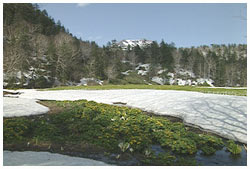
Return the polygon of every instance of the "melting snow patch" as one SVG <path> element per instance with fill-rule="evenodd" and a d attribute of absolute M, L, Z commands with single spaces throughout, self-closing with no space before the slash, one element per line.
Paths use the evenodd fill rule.
<path fill-rule="evenodd" d="M 178 85 L 182 86 L 186 85 L 186 81 L 181 79 L 177 79 L 177 81 Z"/>
<path fill-rule="evenodd" d="M 193 78 L 195 78 L 195 76 L 193 72 L 186 70 L 181 69 L 176 72 L 180 75 L 187 76 L 189 76 Z"/>
<path fill-rule="evenodd" d="M 124 72 L 121 72 L 121 74 L 125 75 L 129 75 L 129 72 L 132 72 L 132 70 L 128 70 Z"/>
<path fill-rule="evenodd" d="M 42 114 L 47 113 L 49 110 L 50 109 L 35 102 L 37 101 L 33 99 L 15 98 L 3 97 L 3 116 L 6 117 L 12 117 L 25 116 Z"/>
<path fill-rule="evenodd" d="M 142 75 L 143 76 L 147 75 L 147 71 L 139 70 L 138 73 L 138 75 Z"/>
<path fill-rule="evenodd" d="M 3 86 L 5 87 L 9 84 L 7 82 L 3 82 Z"/>
<path fill-rule="evenodd" d="M 137 70 L 138 70 L 138 74 L 141 75 L 146 75 L 148 73 L 150 66 L 150 64 L 140 64 L 134 69 Z"/>
<path fill-rule="evenodd" d="M 100 161 L 85 158 L 66 156 L 68 155 L 63 155 L 55 153 L 45 152 L 38 152 L 26 151 L 22 152 L 14 151 L 15 152 L 7 151 L 3 151 L 3 165 L 6 166 L 103 166 L 110 165 Z"/>
<path fill-rule="evenodd" d="M 91 83 L 91 81 L 96 83 L 100 85 L 103 85 L 103 81 L 99 80 L 100 79 L 90 78 L 82 78 L 81 80 L 80 78 L 80 83 L 77 84 L 77 86 L 78 86 L 82 85 L 87 86 L 90 81 Z"/>
<path fill-rule="evenodd" d="M 209 79 L 199 78 L 198 80 L 197 78 L 197 83 L 200 84 L 208 83 L 207 84 L 212 87 L 213 87 L 215 86 L 211 83 L 215 82 L 211 79 Z"/>
<path fill-rule="evenodd" d="M 17 78 L 21 79 L 22 76 L 21 71 L 18 71 L 17 74 Z"/>
<path fill-rule="evenodd" d="M 174 73 L 169 72 L 167 75 L 172 78 L 174 78 Z"/>
<path fill-rule="evenodd" d="M 27 73 L 25 72 L 23 72 L 23 74 L 26 78 L 31 79 L 32 77 L 32 75 L 33 71 L 27 71 Z"/>
<path fill-rule="evenodd" d="M 165 82 L 163 78 L 156 76 L 154 76 L 151 81 L 152 81 L 158 84 L 163 85 L 164 85 L 164 81 Z"/>
<path fill-rule="evenodd" d="M 161 69 L 163 70 L 159 70 L 157 73 L 157 74 L 161 74 L 167 71 L 167 69 Z"/>
<path fill-rule="evenodd" d="M 169 84 L 171 85 L 175 84 L 176 80 L 173 78 L 169 78 Z"/>
<path fill-rule="evenodd" d="M 77 100 L 81 99 L 92 100 L 101 103 L 111 104 L 114 102 L 120 102 L 127 103 L 127 106 L 139 108 L 145 111 L 153 112 L 157 114 L 166 115 L 170 115 L 182 118 L 188 124 L 199 126 L 204 129 L 211 131 L 224 137 L 245 143 L 247 142 L 247 97 L 243 96 L 234 96 L 211 94 L 207 94 L 194 92 L 167 90 L 144 90 L 135 89 L 131 90 L 72 90 L 50 91 L 22 90 L 18 90 L 15 92 L 23 92 L 18 99 L 10 98 L 4 98 L 4 114 L 11 110 L 15 115 L 20 109 L 22 113 L 31 113 L 37 110 L 31 106 L 35 104 L 35 99 L 48 100 Z M 25 102 L 27 104 L 19 104 Z M 18 100 L 24 100 L 24 102 Z"/>

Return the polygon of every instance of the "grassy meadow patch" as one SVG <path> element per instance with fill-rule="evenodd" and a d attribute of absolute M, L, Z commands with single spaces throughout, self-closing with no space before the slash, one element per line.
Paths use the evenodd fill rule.
<path fill-rule="evenodd" d="M 247 89 L 237 89 L 229 88 L 231 89 L 221 88 L 208 88 L 196 86 L 188 86 L 168 85 L 140 85 L 131 84 L 127 85 L 113 85 L 93 86 L 64 86 L 52 88 L 44 89 L 42 90 L 101 90 L 120 89 L 147 89 L 166 90 L 171 90 L 190 91 L 199 92 L 203 93 L 216 94 L 231 95 L 242 96 L 246 96 L 247 94 Z"/>

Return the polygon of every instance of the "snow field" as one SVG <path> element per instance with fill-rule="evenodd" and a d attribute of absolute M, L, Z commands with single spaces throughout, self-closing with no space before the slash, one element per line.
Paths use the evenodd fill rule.
<path fill-rule="evenodd" d="M 127 90 L 73 90 L 41 91 L 37 91 L 33 89 L 28 89 L 24 90 L 17 90 L 22 93 L 18 98 L 4 98 L 4 117 L 16 116 L 30 115 L 32 111 L 34 113 L 47 113 L 44 107 L 37 108 L 39 107 L 33 108 L 36 100 L 78 100 L 83 99 L 95 101 L 101 103 L 112 104 L 115 102 L 121 102 L 126 103 L 127 106 L 139 108 L 143 110 L 157 114 L 175 116 L 183 119 L 186 124 L 197 126 L 205 130 L 211 131 L 224 137 L 245 143 L 247 143 L 247 97 L 243 96 L 234 96 L 211 94 L 207 94 L 195 92 L 180 91 L 162 90 L 131 89 Z"/>
<path fill-rule="evenodd" d="M 27 151 L 23 152 L 13 151 L 15 152 L 7 151 L 3 151 L 3 166 L 105 166 L 110 165 L 103 162 L 90 159 L 75 157 L 68 156 L 55 153 L 43 152 L 37 152 Z"/>

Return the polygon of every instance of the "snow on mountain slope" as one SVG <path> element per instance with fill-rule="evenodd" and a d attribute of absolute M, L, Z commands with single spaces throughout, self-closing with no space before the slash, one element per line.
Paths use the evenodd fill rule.
<path fill-rule="evenodd" d="M 142 48 L 145 47 L 149 45 L 154 41 L 143 39 L 139 40 L 123 40 L 117 43 L 117 45 L 123 49 L 123 50 L 127 50 L 128 49 L 128 45 L 129 46 L 132 48 L 138 45 L 141 49 Z"/>

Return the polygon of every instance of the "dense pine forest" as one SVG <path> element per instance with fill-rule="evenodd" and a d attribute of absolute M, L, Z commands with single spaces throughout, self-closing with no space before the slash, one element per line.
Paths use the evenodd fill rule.
<path fill-rule="evenodd" d="M 199 85 L 199 81 L 204 81 L 203 85 L 226 86 L 247 86 L 247 44 L 212 44 L 208 46 L 203 46 L 187 48 L 177 48 L 174 43 L 168 43 L 163 40 L 160 43 L 155 41 L 142 47 L 138 45 L 132 47 L 122 48 L 116 40 L 112 40 L 104 46 L 99 46 L 94 42 L 84 41 L 72 35 L 68 29 L 64 27 L 60 21 L 56 21 L 44 10 L 40 10 L 38 4 L 4 4 L 3 5 L 3 43 L 4 47 L 3 54 L 3 64 L 4 87 L 38 88 L 42 88 L 63 85 L 80 85 L 100 84 L 167 84 L 190 85 Z"/>

